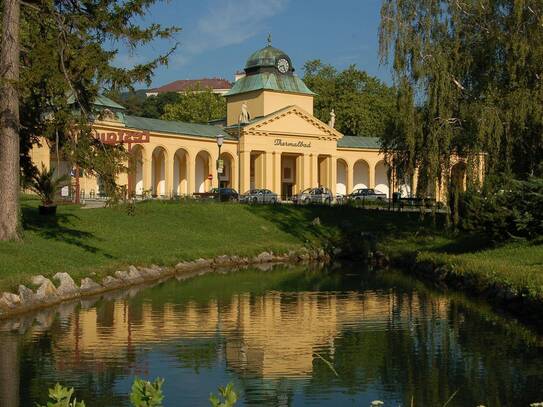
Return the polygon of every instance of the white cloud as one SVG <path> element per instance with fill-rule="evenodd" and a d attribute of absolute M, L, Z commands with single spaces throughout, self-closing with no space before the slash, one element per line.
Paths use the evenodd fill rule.
<path fill-rule="evenodd" d="M 118 67 L 125 68 L 131 68 L 139 64 L 143 64 L 149 61 L 144 56 L 134 52 L 121 52 L 116 55 L 113 62 L 113 65 Z"/>
<path fill-rule="evenodd" d="M 208 13 L 197 21 L 194 32 L 189 34 L 183 47 L 185 54 L 174 59 L 181 64 L 186 63 L 189 55 L 196 55 L 214 49 L 226 46 L 239 44 L 261 32 L 264 21 L 282 12 L 286 6 L 289 0 L 214 0 L 209 8 Z"/>

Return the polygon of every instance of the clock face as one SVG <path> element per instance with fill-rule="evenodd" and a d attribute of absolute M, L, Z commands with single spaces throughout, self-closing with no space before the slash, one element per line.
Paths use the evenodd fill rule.
<path fill-rule="evenodd" d="M 282 73 L 287 73 L 289 69 L 289 62 L 284 58 L 282 58 L 278 60 L 277 65 L 277 69 Z"/>

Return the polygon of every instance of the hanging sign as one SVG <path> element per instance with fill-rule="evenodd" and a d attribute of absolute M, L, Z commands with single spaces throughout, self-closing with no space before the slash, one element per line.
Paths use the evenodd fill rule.
<path fill-rule="evenodd" d="M 224 170 L 224 160 L 220 159 L 218 160 L 217 161 L 217 173 L 219 174 L 223 174 Z"/>

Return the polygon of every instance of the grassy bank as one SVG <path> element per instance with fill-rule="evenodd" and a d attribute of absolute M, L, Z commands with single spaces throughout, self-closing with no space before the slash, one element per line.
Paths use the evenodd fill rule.
<path fill-rule="evenodd" d="M 40 274 L 51 276 L 58 272 L 68 272 L 76 279 L 95 273 L 98 277 L 130 265 L 173 265 L 180 261 L 225 254 L 244 256 L 253 256 L 263 251 L 286 252 L 308 246 L 318 246 L 350 236 L 359 231 L 371 232 L 377 235 L 382 250 L 395 259 L 409 258 L 415 262 L 450 266 L 456 275 L 468 275 L 485 286 L 497 282 L 543 300 L 543 241 L 512 243 L 496 247 L 477 237 L 463 237 L 446 234 L 440 226 L 434 227 L 429 219 L 421 221 L 418 213 L 394 213 L 345 207 L 252 206 L 233 204 L 162 202 L 155 201 L 137 204 L 134 217 L 121 208 L 83 209 L 73 205 L 59 206 L 57 219 L 47 219 L 37 214 L 38 201 L 27 198 L 22 201 L 24 228 L 24 240 L 17 242 L 0 242 L 0 290 L 13 289 L 19 283 L 27 282 L 30 276 Z"/>
<path fill-rule="evenodd" d="M 50 276 L 58 272 L 68 272 L 75 278 L 87 276 L 91 273 L 104 274 L 129 265 L 173 265 L 180 261 L 225 254 L 229 255 L 250 256 L 266 251 L 281 253 L 299 249 L 306 245 L 317 246 L 342 233 L 344 227 L 377 229 L 378 221 L 354 208 L 337 208 L 315 207 L 297 208 L 290 206 L 250 206 L 233 204 L 162 202 L 156 201 L 137 204 L 134 216 L 129 216 L 124 208 L 83 209 L 74 205 L 59 206 L 56 218 L 41 217 L 37 211 L 38 201 L 27 197 L 22 200 L 24 239 L 18 242 L 0 242 L 0 289 L 13 288 L 33 275 L 40 274 Z M 401 220 L 407 229 L 415 227 L 416 221 L 406 218 L 402 220 L 396 214 L 386 214 L 388 229 L 391 234 Z M 311 224 L 316 217 L 321 218 L 321 225 Z"/>
<path fill-rule="evenodd" d="M 380 245 L 386 251 L 396 264 L 410 267 L 421 275 L 440 280 L 482 294 L 499 297 L 506 302 L 516 297 L 524 302 L 536 302 L 543 306 L 543 237 L 530 242 L 522 240 L 494 245 L 480 236 L 463 236 L 446 234 L 436 229 L 425 235 L 411 235 L 402 239 L 386 238 Z"/>

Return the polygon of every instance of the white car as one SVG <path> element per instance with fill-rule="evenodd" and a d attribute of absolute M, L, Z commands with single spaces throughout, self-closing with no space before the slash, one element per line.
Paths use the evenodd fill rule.
<path fill-rule="evenodd" d="M 256 204 L 274 204 L 278 202 L 278 195 L 275 193 L 267 189 L 253 189 L 248 191 L 240 196 L 240 202 Z"/>

